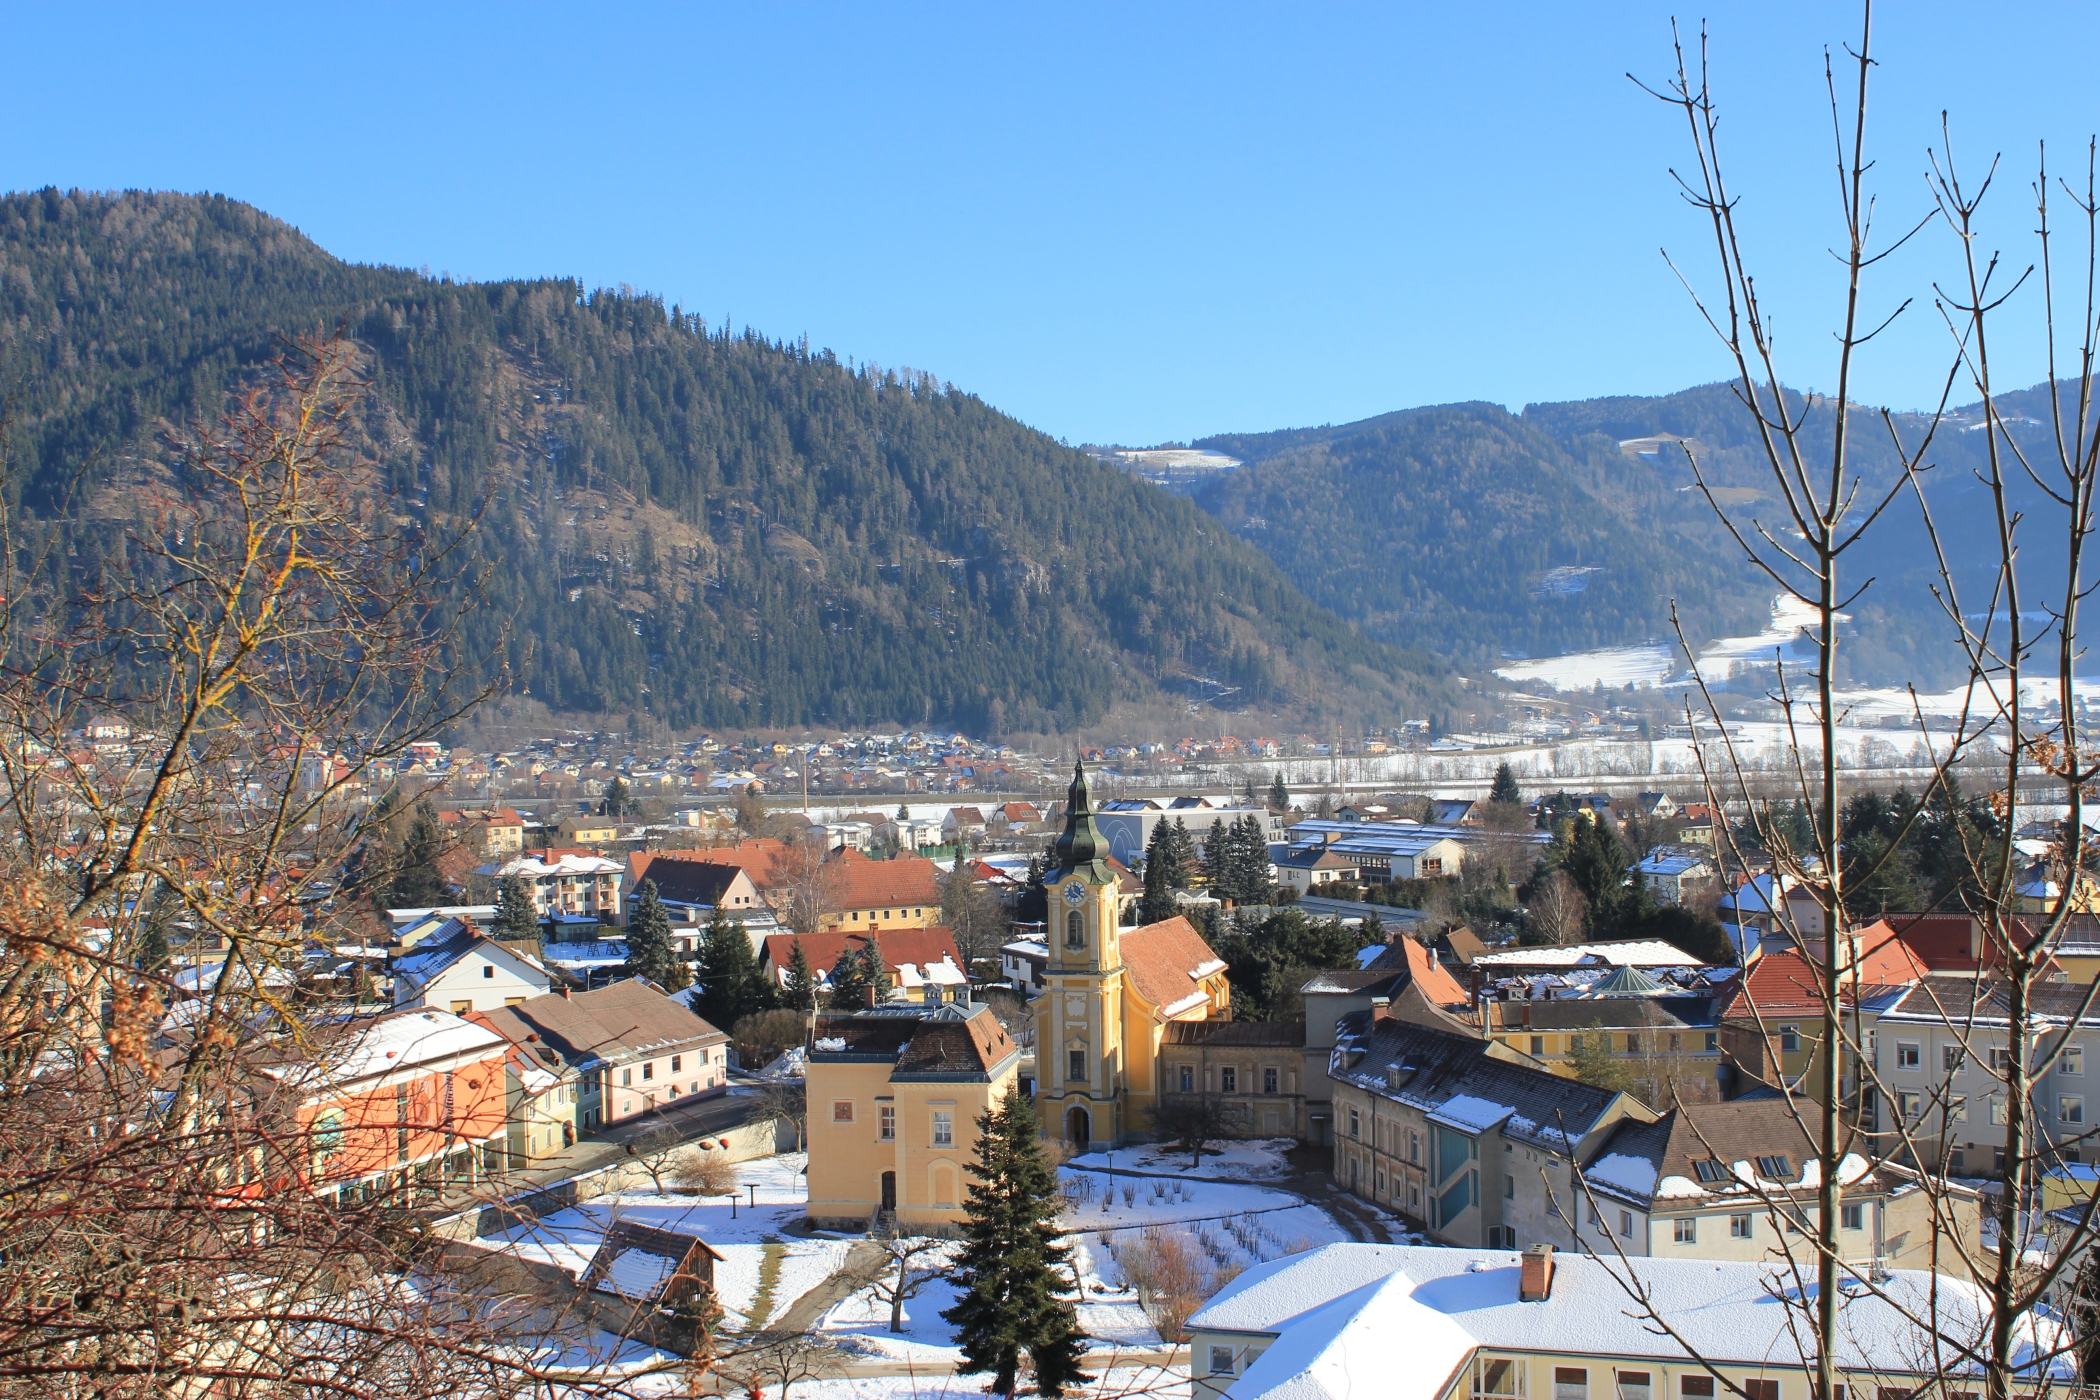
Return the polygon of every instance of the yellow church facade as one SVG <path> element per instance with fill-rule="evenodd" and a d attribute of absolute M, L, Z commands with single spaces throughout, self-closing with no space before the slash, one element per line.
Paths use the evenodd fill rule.
<path fill-rule="evenodd" d="M 1109 844 L 1094 821 L 1084 768 L 1079 766 L 1068 794 L 1065 826 L 1053 849 L 1054 868 L 1042 878 L 1050 901 L 1045 987 L 1035 1002 L 1037 1039 L 1036 1104 L 1043 1131 L 1080 1148 L 1111 1146 L 1152 1132 L 1151 1111 L 1158 1099 L 1158 1053 L 1168 1023 L 1230 1019 L 1230 993 L 1223 962 L 1184 917 L 1127 929 L 1122 924 L 1123 890 L 1119 873 L 1108 859 Z"/>

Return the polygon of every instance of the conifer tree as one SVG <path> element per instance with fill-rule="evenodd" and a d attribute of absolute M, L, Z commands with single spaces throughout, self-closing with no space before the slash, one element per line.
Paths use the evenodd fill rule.
<path fill-rule="evenodd" d="M 816 979 L 801 937 L 797 935 L 793 938 L 791 955 L 782 991 L 782 997 L 788 1008 L 805 1013 L 814 1009 L 816 1002 Z"/>
<path fill-rule="evenodd" d="M 136 965 L 140 971 L 151 974 L 162 971 L 168 963 L 170 952 L 167 930 L 175 915 L 182 908 L 182 900 L 175 887 L 165 881 L 159 881 L 148 907 L 139 938 L 136 956 Z"/>
<path fill-rule="evenodd" d="M 962 1247 L 953 1276 L 960 1299 L 940 1316 L 954 1326 L 964 1355 L 958 1374 L 990 1374 L 989 1392 L 1007 1397 L 1016 1393 L 1022 1352 L 1028 1353 L 1038 1395 L 1061 1398 L 1067 1388 L 1093 1379 L 1080 1370 L 1086 1334 L 1080 1332 L 1073 1303 L 1063 1295 L 1069 1284 L 1069 1247 L 1057 1243 L 1056 1220 L 1063 1202 L 1054 1173 L 1043 1159 L 1034 1111 L 1015 1087 L 1000 1104 L 979 1118 L 977 1160 L 967 1168 L 976 1180 L 968 1187 Z"/>
<path fill-rule="evenodd" d="M 1511 765 L 1506 761 L 1498 764 L 1493 779 L 1489 796 L 1491 803 L 1518 805 L 1522 802 L 1521 792 Z"/>
<path fill-rule="evenodd" d="M 719 1028 L 729 1028 L 744 1016 L 764 1008 L 763 981 L 750 946 L 749 936 L 741 921 L 732 921 L 724 910 L 715 909 L 701 938 L 699 1015 Z"/>
<path fill-rule="evenodd" d="M 850 1011 L 862 1009 L 864 1005 L 864 993 L 870 985 L 866 976 L 865 967 L 857 951 L 848 947 L 837 959 L 830 973 L 830 990 L 829 1005 L 833 1010 Z"/>
<path fill-rule="evenodd" d="M 864 983 L 873 989 L 875 1004 L 880 1005 L 887 1002 L 891 988 L 891 980 L 875 933 L 871 932 L 860 955 Z"/>
<path fill-rule="evenodd" d="M 390 908 L 428 908 L 443 904 L 447 893 L 445 884 L 436 867 L 436 861 L 443 849 L 443 837 L 434 809 L 427 803 L 418 803 L 398 857 L 396 872 L 389 891 Z"/>
<path fill-rule="evenodd" d="M 1279 812 L 1289 811 L 1290 805 L 1289 790 L 1279 769 L 1272 774 L 1272 781 L 1269 789 L 1268 802 L 1272 810 Z"/>
<path fill-rule="evenodd" d="M 660 903 L 656 882 L 645 879 L 637 888 L 628 910 L 627 943 L 628 951 L 627 966 L 631 973 L 645 978 L 667 990 L 681 960 L 673 940 L 669 916 Z"/>
<path fill-rule="evenodd" d="M 632 806 L 631 793 L 623 778 L 616 776 L 606 790 L 600 806 L 601 814 L 617 819 L 626 814 Z"/>
<path fill-rule="evenodd" d="M 1174 898 L 1174 862 L 1166 850 L 1171 842 L 1171 830 L 1165 822 L 1156 824 L 1147 845 L 1143 875 L 1144 893 L 1140 904 L 1139 923 L 1149 925 L 1173 917 L 1176 908 Z"/>
<path fill-rule="evenodd" d="M 492 935 L 499 940 L 535 940 L 540 934 L 540 921 L 536 909 L 531 885 L 524 876 L 515 874 L 503 878 L 500 885 L 496 917 Z"/>
<path fill-rule="evenodd" d="M 1197 871 L 1202 868 L 1196 844 L 1183 818 L 1177 816 L 1173 824 L 1172 833 L 1167 849 L 1171 857 L 1170 869 L 1177 888 L 1187 888 Z"/>

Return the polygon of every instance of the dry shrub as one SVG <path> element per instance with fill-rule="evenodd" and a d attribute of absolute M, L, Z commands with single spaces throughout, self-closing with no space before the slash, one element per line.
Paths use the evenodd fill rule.
<path fill-rule="evenodd" d="M 1127 1278 L 1139 1293 L 1140 1303 L 1166 1342 L 1176 1343 L 1186 1340 L 1185 1323 L 1209 1295 L 1211 1271 L 1193 1240 L 1183 1231 L 1163 1226 L 1146 1228 L 1136 1249 L 1126 1250 L 1121 1261 Z"/>
<path fill-rule="evenodd" d="M 807 1019 L 802 1013 L 789 1009 L 774 1009 L 744 1016 L 736 1021 L 730 1034 L 740 1065 L 750 1070 L 763 1069 L 787 1049 L 803 1044 L 807 1033 Z"/>
<path fill-rule="evenodd" d="M 703 1150 L 696 1148 L 684 1153 L 670 1176 L 677 1186 L 686 1191 L 703 1195 L 725 1195 L 734 1193 L 740 1188 L 734 1165 L 723 1150 Z"/>
<path fill-rule="evenodd" d="M 1043 1137 L 1038 1141 L 1043 1161 L 1048 1168 L 1054 1171 L 1061 1167 L 1075 1155 L 1072 1144 L 1061 1138 Z"/>

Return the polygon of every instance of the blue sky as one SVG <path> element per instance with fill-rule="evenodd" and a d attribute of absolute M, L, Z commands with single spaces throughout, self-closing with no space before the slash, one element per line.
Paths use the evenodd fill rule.
<path fill-rule="evenodd" d="M 1667 174 L 1687 153 L 1680 125 L 1622 75 L 1667 76 L 1670 7 L 1626 3 L 1531 6 L 940 5 L 139 7 L 11 5 L 5 28 L 16 59 L 0 92 L 0 186 L 206 188 L 259 204 L 341 256 L 487 279 L 552 273 L 655 290 L 693 310 L 881 364 L 929 370 L 1062 438 L 1137 443 L 1349 419 L 1416 404 L 1480 398 L 1504 403 L 1671 390 L 1727 372 L 1657 250 L 1666 245 L 1703 279 L 1711 256 Z M 2035 141 L 2046 137 L 2068 173 L 2100 119 L 2089 76 L 2100 10 L 1903 4 L 1877 16 L 1876 172 L 1888 227 L 1925 209 L 1924 159 L 1949 108 L 1961 156 L 2006 152 L 1991 238 L 2026 263 Z M 1738 193 L 1795 383 L 1828 389 L 1837 224 L 1821 51 L 1857 34 L 1857 14 L 1842 5 L 1718 4 L 1708 14 Z M 1887 266 L 1869 304 L 1922 299 L 1861 370 L 1862 397 L 1912 407 L 1935 394 L 1947 340 L 1929 308 L 1931 280 L 1954 269 L 1952 239 L 1937 230 Z M 2044 373 L 2033 336 L 2010 336 L 2001 373 L 2022 384 Z"/>

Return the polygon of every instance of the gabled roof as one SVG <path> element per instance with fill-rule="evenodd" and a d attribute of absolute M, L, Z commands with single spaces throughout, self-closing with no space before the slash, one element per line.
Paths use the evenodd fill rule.
<path fill-rule="evenodd" d="M 1210 1000 L 1201 983 L 1225 969 L 1225 964 L 1184 916 L 1176 916 L 1167 920 L 1122 932 L 1120 939 L 1123 961 L 1131 984 L 1155 1016 L 1169 1020 L 1204 1006 Z"/>
<path fill-rule="evenodd" d="M 892 1006 L 855 1013 L 831 1013 L 818 1016 L 809 1057 L 812 1063 L 891 1063 L 891 1080 L 918 1079 L 984 1082 L 1018 1060 L 1020 1051 L 989 1007 L 968 1008 L 951 1003 L 938 1007 Z"/>
<path fill-rule="evenodd" d="M 1426 998 L 1438 1005 L 1459 1005 L 1470 1001 L 1470 994 L 1435 958 L 1433 954 L 1414 939 L 1405 935 L 1397 935 L 1389 940 L 1386 946 L 1369 965 L 1367 970 L 1406 972 L 1408 981 L 1418 986 Z"/>
<path fill-rule="evenodd" d="M 900 856 L 890 860 L 872 860 L 848 849 L 833 861 L 838 872 L 832 894 L 833 907 L 844 912 L 903 907 L 938 908 L 941 900 L 937 868 L 929 858 Z"/>
<path fill-rule="evenodd" d="M 1578 1141 L 1596 1126 L 1620 1095 L 1556 1075 L 1522 1056 L 1514 1063 L 1497 1044 L 1389 1018 L 1374 1020 L 1370 1012 L 1354 1012 L 1340 1019 L 1329 1077 L 1421 1109 L 1436 1120 L 1475 1134 L 1500 1125 L 1505 1135 L 1564 1152 L 1562 1133 Z"/>
<path fill-rule="evenodd" d="M 688 1045 L 715 1044 L 728 1039 L 723 1033 L 642 978 L 630 978 L 594 990 L 566 996 L 555 994 L 540 996 L 500 1010 L 505 1016 L 499 1024 L 496 1012 L 482 1013 L 488 1025 L 499 1026 L 508 1039 L 519 1022 L 550 1043 L 571 1063 L 586 1064 L 592 1056 L 612 1063 L 650 1056 L 660 1051 Z"/>
<path fill-rule="evenodd" d="M 1737 1196 L 1754 1200 L 1758 1190 L 1814 1191 L 1820 1178 L 1815 1144 L 1801 1121 L 1797 1108 L 1778 1096 L 1675 1107 L 1654 1124 L 1620 1124 L 1592 1155 L 1583 1170 L 1593 1186 L 1633 1201 L 1666 1209 L 1679 1202 L 1691 1206 L 1710 1198 Z M 1869 1160 L 1859 1152 L 1847 1152 L 1838 1173 L 1841 1186 L 1879 1187 Z"/>
<path fill-rule="evenodd" d="M 1163 1045 L 1193 1045 L 1223 1047 L 1266 1047 L 1303 1048 L 1307 1029 L 1303 1022 L 1178 1021 L 1164 1026 Z"/>
<path fill-rule="evenodd" d="M 903 962 L 924 966 L 946 960 L 961 964 L 961 954 L 948 927 L 938 925 L 922 929 L 893 929 L 874 932 L 835 930 L 802 935 L 787 933 L 766 935 L 760 953 L 761 966 L 769 966 L 778 977 L 791 966 L 794 944 L 799 936 L 812 971 L 826 977 L 846 951 L 862 952 L 871 936 L 876 939 L 886 966 L 894 977 Z"/>
<path fill-rule="evenodd" d="M 725 1257 L 695 1235 L 618 1219 L 607 1230 L 578 1284 L 583 1290 L 603 1290 L 634 1302 L 653 1303 L 661 1299 L 680 1277 L 702 1284 L 712 1279 L 712 1265 Z"/>
<path fill-rule="evenodd" d="M 686 860 L 734 866 L 745 871 L 761 892 L 774 887 L 774 867 L 788 858 L 792 848 L 785 842 L 771 838 L 752 838 L 729 845 L 674 852 L 637 852 L 628 857 L 628 877 L 631 884 L 638 884 L 642 878 L 649 878 L 656 862 Z"/>
<path fill-rule="evenodd" d="M 438 931 L 415 942 L 413 950 L 396 959 L 392 966 L 393 975 L 419 989 L 425 987 L 470 955 L 477 953 L 495 963 L 507 965 L 524 980 L 551 987 L 553 978 L 539 961 L 520 949 L 491 939 L 468 920 L 450 919 Z"/>
<path fill-rule="evenodd" d="M 659 899 L 673 903 L 717 907 L 733 885 L 741 878 L 748 880 L 748 876 L 737 866 L 706 861 L 659 860 L 650 863 L 648 874 L 642 878 L 655 882 Z"/>

